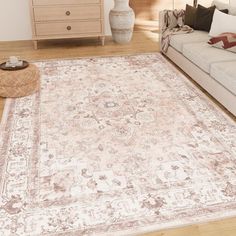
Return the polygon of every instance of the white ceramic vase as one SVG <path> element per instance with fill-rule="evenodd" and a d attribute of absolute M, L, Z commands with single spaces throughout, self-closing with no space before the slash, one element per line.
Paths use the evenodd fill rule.
<path fill-rule="evenodd" d="M 109 17 L 112 34 L 113 40 L 118 43 L 121 44 L 126 44 L 130 42 L 132 38 L 134 25 L 135 19 L 135 15 L 133 10 L 129 5 L 129 0 L 114 0 L 115 5 L 113 9 L 110 12 Z"/>

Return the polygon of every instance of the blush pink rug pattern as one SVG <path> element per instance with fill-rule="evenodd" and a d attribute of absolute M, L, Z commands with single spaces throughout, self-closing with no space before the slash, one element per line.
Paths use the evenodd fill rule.
<path fill-rule="evenodd" d="M 91 235 L 126 235 L 218 219 L 236 215 L 236 124 L 205 95 L 181 74 L 159 54 L 149 54 L 132 56 L 39 62 L 35 64 L 40 68 L 42 81 L 40 93 L 23 98 L 7 100 L 1 127 L 0 146 L 0 235 L 28 236 L 37 235 L 74 235 L 78 236 Z"/>

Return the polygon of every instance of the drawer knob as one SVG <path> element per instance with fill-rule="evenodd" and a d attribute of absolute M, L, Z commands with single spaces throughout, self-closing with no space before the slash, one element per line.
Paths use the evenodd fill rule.
<path fill-rule="evenodd" d="M 66 11 L 66 15 L 68 16 L 72 13 L 70 11 Z"/>
<path fill-rule="evenodd" d="M 67 26 L 67 30 L 70 31 L 71 30 L 71 26 Z"/>

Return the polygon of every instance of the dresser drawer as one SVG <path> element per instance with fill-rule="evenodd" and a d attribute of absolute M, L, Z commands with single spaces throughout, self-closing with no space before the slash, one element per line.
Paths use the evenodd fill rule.
<path fill-rule="evenodd" d="M 71 5 L 80 4 L 89 4 L 98 3 L 96 4 L 100 3 L 101 0 L 32 0 L 33 5 L 37 6 L 44 5 L 66 5 L 73 4 Z"/>
<path fill-rule="evenodd" d="M 71 6 L 66 7 L 62 6 L 52 7 L 38 7 L 34 8 L 34 11 L 35 21 L 41 21 L 62 20 L 72 20 L 93 19 L 100 19 L 101 17 L 101 10 L 99 5 L 92 5 L 90 6 L 75 6 L 71 7 Z"/>
<path fill-rule="evenodd" d="M 98 34 L 102 33 L 102 22 L 100 21 L 87 21 L 81 22 L 77 21 L 73 21 L 71 22 L 63 22 L 43 23 L 37 23 L 35 24 L 36 34 L 39 36 L 44 36 L 63 35 L 83 34 L 91 35 L 89 34 Z"/>

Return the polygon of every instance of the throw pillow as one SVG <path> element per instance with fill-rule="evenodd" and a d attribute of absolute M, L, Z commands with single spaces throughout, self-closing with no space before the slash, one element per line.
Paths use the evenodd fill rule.
<path fill-rule="evenodd" d="M 185 16 L 185 25 L 187 25 L 191 27 L 192 28 L 194 28 L 195 23 L 196 15 L 197 8 L 194 7 L 187 4 L 186 3 Z"/>
<path fill-rule="evenodd" d="M 222 2 L 218 0 L 214 0 L 212 3 L 212 7 L 213 6 L 215 5 L 218 10 L 227 9 L 230 11 L 228 13 L 231 15 L 236 15 L 236 8 L 234 5 L 233 7 L 231 2 L 231 5 L 225 3 L 222 3 Z"/>
<path fill-rule="evenodd" d="M 216 9 L 214 13 L 213 19 L 211 27 L 209 34 L 209 35 L 213 37 L 225 32 L 231 32 L 236 33 L 236 23 L 235 25 L 236 20 L 236 16 L 230 15 L 225 14 Z"/>
<path fill-rule="evenodd" d="M 213 46 L 218 48 L 223 49 L 236 53 L 236 33 L 223 33 L 215 37 L 213 37 L 211 38 L 208 43 Z"/>
<path fill-rule="evenodd" d="M 209 8 L 206 8 L 200 5 L 198 5 L 198 8 L 196 8 L 187 4 L 186 3 L 185 15 L 185 19 L 184 23 L 194 29 L 199 30 L 203 30 L 209 32 L 212 22 L 213 15 L 214 13 L 215 7 L 213 6 Z M 228 14 L 228 9 L 224 9 L 220 11 Z"/>
<path fill-rule="evenodd" d="M 214 6 L 207 8 L 204 7 L 199 4 L 197 8 L 194 29 L 199 30 L 201 30 L 209 32 L 210 30 L 213 17 L 215 9 L 215 6 Z"/>

